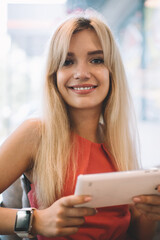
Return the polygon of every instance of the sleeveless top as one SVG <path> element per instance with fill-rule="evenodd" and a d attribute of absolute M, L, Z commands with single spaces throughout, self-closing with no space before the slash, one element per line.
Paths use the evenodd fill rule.
<path fill-rule="evenodd" d="M 129 226 L 130 222 L 130 213 L 128 205 L 120 205 L 122 206 L 117 206 L 98 208 L 96 215 L 92 216 L 85 217 L 85 224 L 81 226 L 76 234 L 64 237 L 60 237 L 48 238 L 41 236 L 37 236 L 38 240 L 128 240 L 130 239 L 127 234 L 127 230 Z M 73 177 L 72 170 L 69 174 L 69 178 L 65 181 L 63 197 L 74 194 L 74 190 L 75 186 L 77 177 L 80 174 L 103 173 L 116 171 L 116 170 L 112 162 L 112 157 L 107 150 L 104 145 L 105 144 L 94 143 L 86 139 L 76 135 L 76 145 L 78 149 L 77 160 L 77 166 L 76 177 L 73 185 Z M 31 190 L 28 194 L 29 200 L 32 207 L 38 208 L 34 193 L 34 184 L 31 184 Z M 74 186 L 73 188 L 70 188 L 71 185 Z M 105 185 L 104 188 L 105 191 Z"/>

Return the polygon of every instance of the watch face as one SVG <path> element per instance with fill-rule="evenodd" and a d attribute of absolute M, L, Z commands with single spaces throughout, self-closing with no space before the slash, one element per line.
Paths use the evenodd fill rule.
<path fill-rule="evenodd" d="M 21 210 L 17 212 L 17 215 L 15 225 L 15 231 L 25 231 L 27 232 L 29 228 L 30 220 L 30 218 L 31 212 L 26 210 L 24 211 L 25 210 Z"/>

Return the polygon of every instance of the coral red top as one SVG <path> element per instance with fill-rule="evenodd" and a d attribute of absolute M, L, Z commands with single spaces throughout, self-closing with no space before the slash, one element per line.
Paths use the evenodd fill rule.
<path fill-rule="evenodd" d="M 101 240 L 127 240 L 131 239 L 127 235 L 127 230 L 129 226 L 130 220 L 130 213 L 127 205 L 121 205 L 123 206 L 106 207 L 102 208 L 98 208 L 98 213 L 94 216 L 90 216 L 85 218 L 85 224 L 80 227 L 79 231 L 75 234 L 70 236 L 62 237 L 48 238 L 41 236 L 37 236 L 38 240 L 46 240 L 50 239 L 55 240 Z M 78 166 L 76 174 L 76 179 L 79 174 L 101 173 L 116 171 L 111 159 L 112 159 L 109 153 L 103 144 L 94 143 L 81 137 L 76 134 L 76 144 L 78 148 L 78 156 L 77 162 Z M 74 189 L 69 188 L 73 183 L 72 171 L 71 171 L 68 179 L 66 180 L 64 188 L 64 196 L 66 196 L 74 194 Z M 36 201 L 34 197 L 34 184 L 31 185 L 31 190 L 28 195 L 30 202 L 31 206 L 38 208 Z M 75 180 L 74 185 L 75 186 Z M 105 185 L 104 188 L 105 191 Z"/>

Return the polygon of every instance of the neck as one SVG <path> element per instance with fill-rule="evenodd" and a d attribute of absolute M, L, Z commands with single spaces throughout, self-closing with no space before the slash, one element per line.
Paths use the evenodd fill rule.
<path fill-rule="evenodd" d="M 71 121 L 72 126 L 72 130 L 82 137 L 83 137 L 93 142 L 99 143 L 102 142 L 102 138 L 101 129 L 99 122 L 101 111 L 98 112 L 96 111 L 85 109 L 87 110 L 75 109 L 77 110 L 69 109 L 69 113 Z"/>

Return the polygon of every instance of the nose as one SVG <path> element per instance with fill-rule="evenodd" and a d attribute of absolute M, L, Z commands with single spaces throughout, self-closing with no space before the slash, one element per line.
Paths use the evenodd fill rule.
<path fill-rule="evenodd" d="M 85 63 L 80 63 L 82 64 L 78 64 L 75 70 L 74 74 L 73 78 L 74 76 L 74 79 L 81 80 L 88 80 L 91 76 L 91 74 L 88 67 L 87 67 Z"/>

